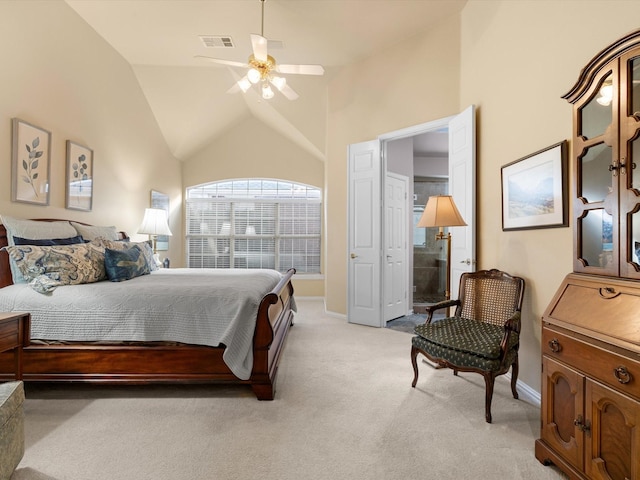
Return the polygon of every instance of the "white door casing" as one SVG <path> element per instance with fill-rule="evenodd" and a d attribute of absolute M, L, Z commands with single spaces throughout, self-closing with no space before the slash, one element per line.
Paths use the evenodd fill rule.
<path fill-rule="evenodd" d="M 350 145 L 348 151 L 348 266 L 347 319 L 351 323 L 380 327 L 382 320 L 381 295 L 381 170 L 380 140 L 376 140 Z"/>
<path fill-rule="evenodd" d="M 476 155 L 475 140 L 475 109 L 473 104 L 449 121 L 449 193 L 453 196 L 454 201 L 467 225 L 463 227 L 449 227 L 452 236 L 451 253 L 451 299 L 458 299 L 459 284 L 462 273 L 474 271 L 476 267 L 475 216 L 476 183 L 475 172 Z"/>
<path fill-rule="evenodd" d="M 407 240 L 408 230 L 408 200 L 407 196 L 409 177 L 387 172 L 384 193 L 384 222 L 383 247 L 384 251 L 383 262 L 384 268 L 383 275 L 384 289 L 383 287 L 384 309 L 383 318 L 384 322 L 406 315 L 409 311 L 408 300 L 409 277 L 407 268 L 408 262 L 408 244 Z"/>

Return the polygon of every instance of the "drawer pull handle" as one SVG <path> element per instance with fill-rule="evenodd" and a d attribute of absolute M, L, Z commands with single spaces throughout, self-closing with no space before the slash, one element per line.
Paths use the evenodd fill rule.
<path fill-rule="evenodd" d="M 614 375 L 618 381 L 618 382 L 622 384 L 626 384 L 630 382 L 632 379 L 632 375 L 628 372 L 627 368 L 623 366 L 620 366 L 614 369 Z"/>
<path fill-rule="evenodd" d="M 600 287 L 599 292 L 600 296 L 605 299 L 611 299 L 615 298 L 621 294 L 621 292 L 617 292 L 614 288 L 610 287 Z"/>
<path fill-rule="evenodd" d="M 558 340 L 554 338 L 548 342 L 548 345 L 551 351 L 555 353 L 559 353 L 562 348 Z"/>

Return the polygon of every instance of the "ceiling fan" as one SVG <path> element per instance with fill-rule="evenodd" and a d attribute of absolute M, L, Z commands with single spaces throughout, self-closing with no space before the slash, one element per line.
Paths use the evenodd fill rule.
<path fill-rule="evenodd" d="M 253 84 L 260 84 L 262 98 L 269 99 L 274 97 L 274 92 L 270 85 L 272 85 L 287 98 L 292 101 L 300 97 L 287 83 L 285 78 L 276 74 L 324 75 L 324 68 L 320 65 L 277 64 L 275 58 L 267 54 L 267 40 L 264 36 L 264 8 L 265 0 L 260 0 L 262 9 L 261 35 L 250 34 L 253 52 L 246 63 L 221 59 L 198 55 L 194 58 L 201 58 L 219 64 L 235 67 L 240 67 L 248 69 L 247 74 L 226 92 L 233 93 L 241 90 L 246 93 Z"/>

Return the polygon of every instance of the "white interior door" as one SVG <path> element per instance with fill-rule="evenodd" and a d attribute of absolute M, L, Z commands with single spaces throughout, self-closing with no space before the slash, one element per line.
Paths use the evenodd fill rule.
<path fill-rule="evenodd" d="M 384 307 L 383 320 L 386 321 L 406 315 L 408 311 L 408 293 L 409 277 L 407 268 L 408 262 L 408 246 L 407 242 L 408 228 L 408 203 L 407 194 L 409 178 L 404 176 L 387 172 L 385 181 L 384 220 L 384 255 L 383 260 L 384 270 L 383 274 L 384 284 Z"/>
<path fill-rule="evenodd" d="M 380 140 L 349 145 L 348 156 L 348 291 L 347 317 L 349 322 L 365 325 L 380 327 L 382 320 L 381 295 L 381 172 Z"/>
<path fill-rule="evenodd" d="M 450 227 L 452 237 L 451 254 L 451 298 L 455 300 L 458 296 L 459 284 L 462 273 L 474 271 L 476 266 L 475 215 L 476 182 L 475 173 L 476 154 L 475 139 L 475 109 L 473 104 L 449 121 L 449 191 L 467 225 L 466 227 Z"/>

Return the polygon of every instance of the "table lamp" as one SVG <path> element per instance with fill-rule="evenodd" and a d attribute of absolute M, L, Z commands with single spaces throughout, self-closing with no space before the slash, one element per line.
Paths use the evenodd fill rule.
<path fill-rule="evenodd" d="M 150 235 L 152 240 L 154 259 L 159 264 L 159 258 L 157 252 L 157 235 L 164 235 L 171 236 L 172 234 L 168 225 L 167 217 L 167 213 L 164 209 L 146 208 L 142 223 L 139 228 L 137 233 Z"/>

